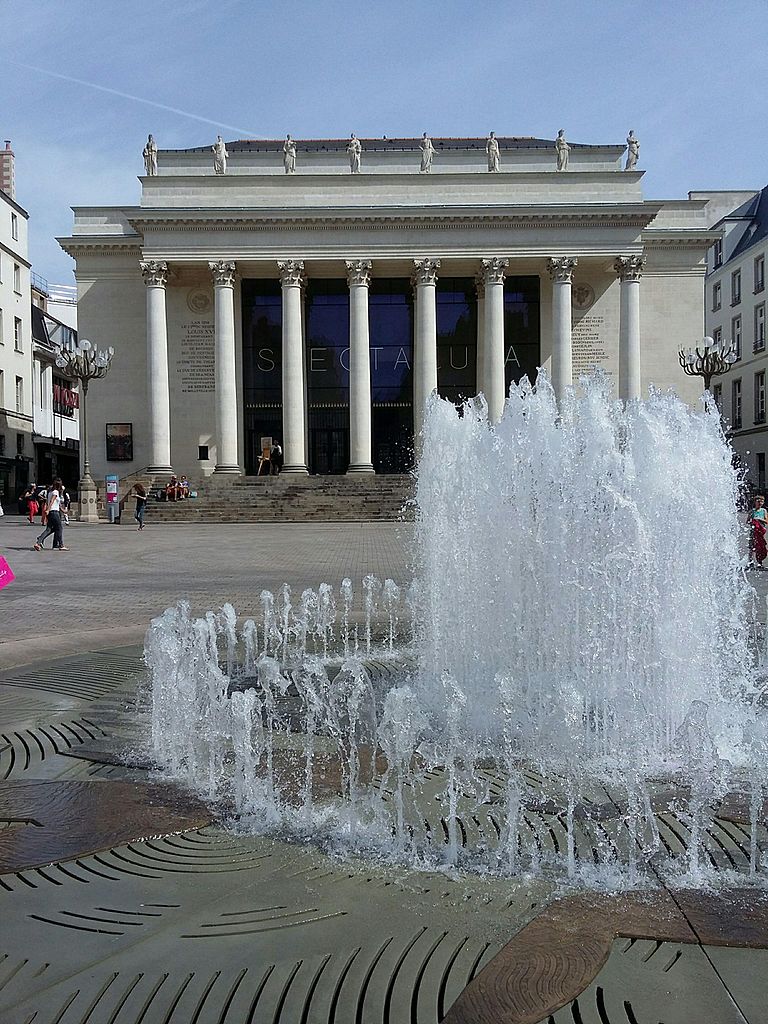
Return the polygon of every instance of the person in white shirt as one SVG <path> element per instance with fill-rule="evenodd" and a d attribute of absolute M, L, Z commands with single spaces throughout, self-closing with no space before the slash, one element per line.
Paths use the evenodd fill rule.
<path fill-rule="evenodd" d="M 55 478 L 47 494 L 47 508 L 48 512 L 46 529 L 37 539 L 34 548 L 37 552 L 42 549 L 44 541 L 49 535 L 54 534 L 53 548 L 60 550 L 69 550 L 63 546 L 63 531 L 61 513 L 61 497 L 63 486 L 61 479 Z"/>

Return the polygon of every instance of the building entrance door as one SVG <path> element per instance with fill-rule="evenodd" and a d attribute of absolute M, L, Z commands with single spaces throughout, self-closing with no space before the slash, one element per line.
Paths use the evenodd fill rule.
<path fill-rule="evenodd" d="M 341 475 L 346 473 L 349 465 L 349 408 L 320 409 L 309 407 L 309 472 L 313 474 L 328 475 Z"/>

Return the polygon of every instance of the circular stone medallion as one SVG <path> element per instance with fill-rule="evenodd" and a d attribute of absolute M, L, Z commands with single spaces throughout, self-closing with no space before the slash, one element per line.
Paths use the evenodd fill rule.
<path fill-rule="evenodd" d="M 583 310 L 589 309 L 594 304 L 595 298 L 595 292 L 591 285 L 584 283 L 574 283 L 572 293 L 572 301 L 574 309 Z"/>
<path fill-rule="evenodd" d="M 196 314 L 202 314 L 208 312 L 212 305 L 212 298 L 210 292 L 204 288 L 200 287 L 196 287 L 189 290 L 187 297 L 187 303 L 189 310 Z"/>

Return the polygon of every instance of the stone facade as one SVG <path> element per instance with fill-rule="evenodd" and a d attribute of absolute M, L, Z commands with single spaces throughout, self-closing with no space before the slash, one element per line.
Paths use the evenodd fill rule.
<path fill-rule="evenodd" d="M 427 399 L 434 389 L 457 400 L 483 390 L 492 420 L 500 416 L 509 383 L 525 369 L 546 368 L 559 395 L 592 366 L 603 367 L 624 400 L 642 396 L 650 385 L 673 388 L 688 402 L 698 399 L 700 384 L 685 377 L 677 364 L 677 345 L 694 345 L 703 335 L 704 255 L 714 240 L 705 199 L 647 201 L 641 193 L 642 170 L 622 170 L 623 147 L 570 144 L 568 170 L 558 174 L 552 140 L 499 138 L 500 169 L 489 174 L 485 139 L 432 139 L 435 154 L 428 173 L 421 173 L 421 139 L 362 140 L 360 171 L 351 175 L 347 140 L 296 141 L 296 167 L 286 175 L 284 141 L 227 143 L 226 173 L 214 173 L 210 148 L 158 152 L 157 174 L 141 177 L 141 202 L 133 208 L 76 208 L 73 234 L 59 242 L 77 261 L 79 333 L 100 345 L 115 345 L 114 369 L 89 394 L 89 445 L 94 475 L 154 469 L 209 473 L 253 472 L 261 435 L 281 438 L 287 472 L 402 471 L 405 447 L 413 444 Z M 106 457 L 105 424 L 132 425 L 133 458 L 115 464 Z"/>

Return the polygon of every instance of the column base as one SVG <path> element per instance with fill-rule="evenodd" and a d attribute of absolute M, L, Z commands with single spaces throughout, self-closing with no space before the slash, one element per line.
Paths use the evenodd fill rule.
<path fill-rule="evenodd" d="M 350 465 L 347 471 L 347 475 L 354 474 L 375 474 L 374 466 L 370 463 L 359 463 L 357 464 L 350 464 Z"/>
<path fill-rule="evenodd" d="M 300 464 L 290 465 L 285 463 L 280 472 L 280 475 L 288 474 L 299 475 L 309 475 L 306 465 Z"/>
<path fill-rule="evenodd" d="M 81 478 L 78 485 L 79 513 L 78 520 L 84 523 L 97 524 L 99 520 L 97 502 L 97 487 L 91 476 Z"/>
<path fill-rule="evenodd" d="M 237 464 L 216 464 L 214 471 L 214 475 L 242 475 L 242 470 Z"/>
<path fill-rule="evenodd" d="M 151 465 L 146 468 L 146 472 L 149 474 L 166 474 L 173 475 L 173 468 L 169 465 L 158 465 L 160 466 Z"/>

